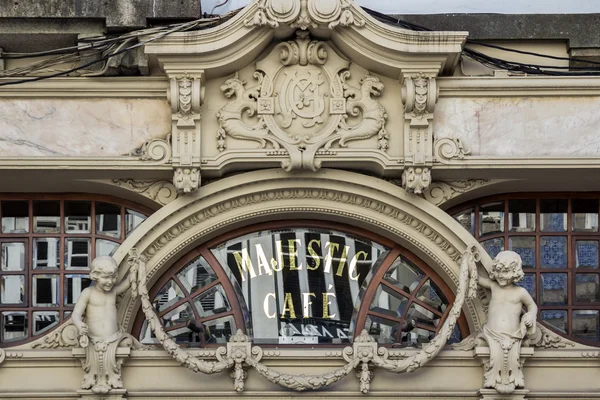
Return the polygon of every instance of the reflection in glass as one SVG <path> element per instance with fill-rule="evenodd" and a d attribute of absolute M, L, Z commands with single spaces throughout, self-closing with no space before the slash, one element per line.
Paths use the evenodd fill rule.
<path fill-rule="evenodd" d="M 108 240 L 100 239 L 96 239 L 96 257 L 103 256 L 112 256 L 116 250 L 119 246 L 119 243 Z"/>
<path fill-rule="evenodd" d="M 59 280 L 58 275 L 41 275 L 37 274 L 33 276 L 32 296 L 33 306 L 38 307 L 53 307 L 59 305 Z"/>
<path fill-rule="evenodd" d="M 600 340 L 600 335 L 599 310 L 575 310 L 572 315 L 572 334 L 581 339 L 595 341 Z"/>
<path fill-rule="evenodd" d="M 132 210 L 126 209 L 125 223 L 126 225 L 126 236 L 130 236 L 128 235 L 140 224 L 147 218 L 142 214 Z"/>
<path fill-rule="evenodd" d="M 174 329 L 167 331 L 167 333 L 174 339 L 176 343 L 181 343 L 181 344 L 190 342 L 192 341 L 192 337 L 194 334 L 190 328 L 186 327 L 181 327 Z"/>
<path fill-rule="evenodd" d="M 405 313 L 408 302 L 408 299 L 395 292 L 390 288 L 382 284 L 380 284 L 374 296 L 370 306 L 370 310 L 378 313 L 397 318 L 402 317 Z"/>
<path fill-rule="evenodd" d="M 59 265 L 60 243 L 59 238 L 33 238 L 33 269 L 50 268 L 58 269 Z"/>
<path fill-rule="evenodd" d="M 567 273 L 541 273 L 541 299 L 542 305 L 567 305 Z"/>
<path fill-rule="evenodd" d="M 575 287 L 576 301 L 579 302 L 597 302 L 600 300 L 599 295 L 599 288 L 600 280 L 598 274 L 576 274 L 576 283 Z"/>
<path fill-rule="evenodd" d="M 117 238 L 121 238 L 121 207 L 113 204 L 99 202 L 95 202 L 96 224 L 96 232 L 97 234 L 109 236 Z"/>
<path fill-rule="evenodd" d="M 194 298 L 194 304 L 200 318 L 204 318 L 208 317 L 231 310 L 226 294 L 222 286 L 220 284 L 213 287 Z"/>
<path fill-rule="evenodd" d="M 504 238 L 493 238 L 495 239 L 491 239 L 481 242 L 481 243 L 491 258 L 495 258 L 496 256 L 499 252 L 504 250 Z"/>
<path fill-rule="evenodd" d="M 172 327 L 179 324 L 187 324 L 189 321 L 194 319 L 193 311 L 188 302 L 182 304 L 173 310 L 170 311 L 161 317 L 160 317 L 162 321 L 165 328 Z"/>
<path fill-rule="evenodd" d="M 91 229 L 91 201 L 65 201 L 64 205 L 65 209 L 65 225 L 67 233 L 90 233 Z"/>
<path fill-rule="evenodd" d="M 59 313 L 52 311 L 44 311 L 40 312 L 33 312 L 33 335 L 41 334 L 51 329 L 58 324 L 59 320 Z"/>
<path fill-rule="evenodd" d="M 74 305 L 77 301 L 82 291 L 86 288 L 90 286 L 91 282 L 88 275 L 81 275 L 69 274 L 64 276 L 64 305 Z"/>
<path fill-rule="evenodd" d="M 24 271 L 25 267 L 25 244 L 22 242 L 4 242 L 1 247 L 2 251 L 1 258 L 1 271 Z"/>
<path fill-rule="evenodd" d="M 567 237 L 563 236 L 540 236 L 540 248 L 541 268 L 567 268 L 568 264 L 567 253 Z"/>
<path fill-rule="evenodd" d="M 411 294 L 416 288 L 425 275 L 420 269 L 413 265 L 402 257 L 398 257 L 390 267 L 384 276 L 384 280 L 394 285 L 394 286 L 408 294 Z"/>
<path fill-rule="evenodd" d="M 599 206 L 598 199 L 572 199 L 572 227 L 573 231 L 582 232 L 598 232 L 598 212 Z"/>
<path fill-rule="evenodd" d="M 540 228 L 542 232 L 565 232 L 567 229 L 567 223 L 568 199 L 560 199 L 556 200 L 552 199 L 540 199 Z"/>
<path fill-rule="evenodd" d="M 146 319 L 144 319 L 142 327 L 139 338 L 139 341 L 143 344 L 154 344 L 159 343 Z"/>
<path fill-rule="evenodd" d="M 576 243 L 575 255 L 576 259 L 576 268 L 592 268 L 597 269 L 599 264 L 599 246 L 597 240 L 577 240 Z"/>
<path fill-rule="evenodd" d="M 480 221 L 479 226 L 480 235 L 483 235 L 493 233 L 504 232 L 504 202 L 496 202 L 492 203 L 486 204 L 480 206 L 480 210 L 479 215 Z"/>
<path fill-rule="evenodd" d="M 509 250 L 514 251 L 520 255 L 523 263 L 523 268 L 535 268 L 536 264 L 536 240 L 535 236 L 513 236 L 509 238 Z"/>
<path fill-rule="evenodd" d="M 231 316 L 227 316 L 204 322 L 203 324 L 205 332 L 206 338 L 207 336 L 206 343 L 209 344 L 215 344 L 213 343 L 223 344 L 227 343 L 235 331 L 236 329 L 234 318 Z"/>
<path fill-rule="evenodd" d="M 178 278 L 188 293 L 193 293 L 198 290 L 217 280 L 218 279 L 214 272 L 203 257 L 199 257 L 186 265 L 177 275 Z"/>
<path fill-rule="evenodd" d="M 24 304 L 24 285 L 25 281 L 23 275 L 4 275 L 0 277 L 0 304 Z"/>
<path fill-rule="evenodd" d="M 419 324 L 428 325 L 432 326 L 432 328 L 437 327 L 441 319 L 441 316 L 434 313 L 422 306 L 416 303 L 412 303 L 408 311 L 406 319 L 410 321 L 411 320 L 415 320 L 415 322 Z"/>
<path fill-rule="evenodd" d="M 365 328 L 369 334 L 375 338 L 378 343 L 383 344 L 392 344 L 396 342 L 396 336 L 399 332 L 401 328 L 399 323 L 374 316 L 368 314 L 365 324 Z"/>
<path fill-rule="evenodd" d="M 448 303 L 445 297 L 441 292 L 439 288 L 429 278 L 421 288 L 417 294 L 416 298 L 440 312 L 443 313 L 447 307 Z"/>
<path fill-rule="evenodd" d="M 90 239 L 84 238 L 69 238 L 65 240 L 65 268 L 70 269 L 89 268 L 91 252 L 91 248 Z"/>
<path fill-rule="evenodd" d="M 29 201 L 1 201 L 2 227 L 2 233 L 29 233 Z"/>
<path fill-rule="evenodd" d="M 470 208 L 452 216 L 463 226 L 463 227 L 473 235 L 475 234 L 474 208 Z"/>
<path fill-rule="evenodd" d="M 2 332 L 1 342 L 10 342 L 25 339 L 28 335 L 28 318 L 26 312 L 12 311 L 8 311 L 6 312 L 2 312 L 1 322 Z"/>
<path fill-rule="evenodd" d="M 541 310 L 541 319 L 545 322 L 550 325 L 557 330 L 562 333 L 567 333 L 567 310 Z"/>
<path fill-rule="evenodd" d="M 182 291 L 177 284 L 173 280 L 169 280 L 160 290 L 156 295 L 154 299 L 153 304 L 156 310 L 160 312 L 167 309 L 185 297 Z"/>
<path fill-rule="evenodd" d="M 519 199 L 517 200 L 509 200 L 509 231 L 520 232 L 535 232 L 536 203 L 536 199 Z"/>
<path fill-rule="evenodd" d="M 435 337 L 435 333 L 424 329 L 419 328 L 415 328 L 409 332 L 403 333 L 402 337 L 400 342 L 408 346 L 413 346 L 428 343 Z"/>
<path fill-rule="evenodd" d="M 34 233 L 60 233 L 60 201 L 33 201 L 33 217 Z"/>
<path fill-rule="evenodd" d="M 525 278 L 515 284 L 526 289 L 532 297 L 534 299 L 536 299 L 536 274 L 526 273 L 524 277 Z"/>

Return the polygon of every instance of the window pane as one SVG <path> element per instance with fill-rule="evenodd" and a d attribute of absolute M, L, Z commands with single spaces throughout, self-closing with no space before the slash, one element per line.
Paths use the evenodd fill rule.
<path fill-rule="evenodd" d="M 592 268 L 597 269 L 599 262 L 599 246 L 597 240 L 576 240 L 576 249 L 575 253 L 576 261 L 576 268 Z"/>
<path fill-rule="evenodd" d="M 153 302 L 155 309 L 159 311 L 163 311 L 167 309 L 185 297 L 182 291 L 177 284 L 173 280 L 169 280 L 160 290 L 155 297 Z"/>
<path fill-rule="evenodd" d="M 1 205 L 2 219 L 2 233 L 29 233 L 29 201 L 2 201 Z"/>
<path fill-rule="evenodd" d="M 126 212 L 125 222 L 126 224 L 126 236 L 130 236 L 128 235 L 140 224 L 144 221 L 147 217 L 142 214 L 139 213 L 132 210 L 127 209 Z"/>
<path fill-rule="evenodd" d="M 100 239 L 96 239 L 96 257 L 103 256 L 112 256 L 113 254 L 119 246 L 119 243 L 113 242 L 108 240 Z"/>
<path fill-rule="evenodd" d="M 408 294 L 412 293 L 425 276 L 425 274 L 418 268 L 411 263 L 399 256 L 390 267 L 384 276 L 384 280 L 394 285 L 394 286 Z"/>
<path fill-rule="evenodd" d="M 528 268 L 526 267 L 534 268 L 536 265 L 536 240 L 535 236 L 514 236 L 509 238 L 509 250 L 513 250 L 520 255 L 523 263 L 523 267 Z"/>
<path fill-rule="evenodd" d="M 444 312 L 448 304 L 448 302 L 445 297 L 441 292 L 439 288 L 430 279 L 422 286 L 418 293 L 417 298 L 435 309 L 441 313 Z"/>
<path fill-rule="evenodd" d="M 89 268 L 91 251 L 90 239 L 84 238 L 70 238 L 65 240 L 65 267 L 68 269 L 72 269 Z"/>
<path fill-rule="evenodd" d="M 567 305 L 567 273 L 541 273 L 541 284 L 542 288 L 541 295 L 541 299 L 542 305 Z"/>
<path fill-rule="evenodd" d="M 413 328 L 410 332 L 402 333 L 400 342 L 408 346 L 413 346 L 421 344 L 428 343 L 432 340 L 435 335 L 434 332 L 419 328 Z"/>
<path fill-rule="evenodd" d="M 442 317 L 434 313 L 422 306 L 416 303 L 412 303 L 407 313 L 406 319 L 407 321 L 414 320 L 416 323 L 431 326 L 433 330 L 433 328 L 438 326 Z"/>
<path fill-rule="evenodd" d="M 517 282 L 517 285 L 525 288 L 529 293 L 532 297 L 534 299 L 536 299 L 536 275 L 534 274 L 525 274 L 524 279 L 519 282 Z"/>
<path fill-rule="evenodd" d="M 186 327 L 182 327 L 171 330 L 166 332 L 175 340 L 176 343 L 181 343 L 181 344 L 190 342 L 194 333 L 192 332 L 190 328 Z"/>
<path fill-rule="evenodd" d="M 576 274 L 576 287 L 575 291 L 576 295 L 576 302 L 597 302 L 600 300 L 599 293 L 599 288 L 600 280 L 598 274 Z"/>
<path fill-rule="evenodd" d="M 572 333 L 577 337 L 586 340 L 596 341 L 600 340 L 600 335 L 599 312 L 596 310 L 577 310 L 573 311 L 572 320 Z"/>
<path fill-rule="evenodd" d="M 67 233 L 91 233 L 91 201 L 65 201 L 65 224 Z"/>
<path fill-rule="evenodd" d="M 480 206 L 480 211 L 479 215 L 480 221 L 480 235 L 483 235 L 493 233 L 504 232 L 504 202 L 495 202 L 493 203 L 485 204 Z"/>
<path fill-rule="evenodd" d="M 216 285 L 200 295 L 194 298 L 194 304 L 200 318 L 204 318 L 212 316 L 216 314 L 227 312 L 231 310 L 225 291 L 221 285 Z"/>
<path fill-rule="evenodd" d="M 33 217 L 34 233 L 60 233 L 60 201 L 33 201 Z"/>
<path fill-rule="evenodd" d="M 179 324 L 187 324 L 190 320 L 194 320 L 194 317 L 192 309 L 189 303 L 185 303 L 172 310 L 161 317 L 163 324 L 164 328 L 172 327 Z"/>
<path fill-rule="evenodd" d="M 33 241 L 33 268 L 35 269 L 48 268 L 57 269 L 59 266 L 60 243 L 58 238 L 35 238 Z"/>
<path fill-rule="evenodd" d="M 224 344 L 228 342 L 231 336 L 232 336 L 236 329 L 234 318 L 230 316 L 220 318 L 204 322 L 204 327 L 205 333 L 207 337 L 206 343 L 209 344 Z"/>
<path fill-rule="evenodd" d="M 33 306 L 40 307 L 51 307 L 59 305 L 59 280 L 58 275 L 34 275 L 33 277 L 32 296 Z"/>
<path fill-rule="evenodd" d="M 2 328 L 2 342 L 8 342 L 21 340 L 27 338 L 28 334 L 28 320 L 27 313 L 25 312 L 7 311 L 9 312 L 2 312 L 2 318 L 1 322 Z"/>
<path fill-rule="evenodd" d="M 365 328 L 369 334 L 375 338 L 378 343 L 383 344 L 391 344 L 396 342 L 396 335 L 400 329 L 400 324 L 396 322 L 377 317 L 376 316 L 368 315 L 365 324 Z"/>
<path fill-rule="evenodd" d="M 568 268 L 567 259 L 567 238 L 563 236 L 541 236 L 540 241 L 540 246 L 541 268 Z"/>
<path fill-rule="evenodd" d="M 76 275 L 70 274 L 64 276 L 64 304 L 68 306 L 76 303 L 82 291 L 86 288 L 90 286 L 91 282 L 88 275 Z"/>
<path fill-rule="evenodd" d="M 370 310 L 382 314 L 392 317 L 398 318 L 404 316 L 409 300 L 400 294 L 395 292 L 390 288 L 382 284 L 377 289 L 370 306 Z"/>
<path fill-rule="evenodd" d="M 540 199 L 540 227 L 542 232 L 563 232 L 567 230 L 567 222 L 568 200 L 564 199 L 560 199 L 556 200 L 552 199 Z"/>
<path fill-rule="evenodd" d="M 473 235 L 475 235 L 474 208 L 470 208 L 452 216 L 463 226 L 463 227 Z"/>
<path fill-rule="evenodd" d="M 25 244 L 21 242 L 14 242 L 12 243 L 2 243 L 2 250 L 1 271 L 24 271 L 25 267 Z"/>
<path fill-rule="evenodd" d="M 0 304 L 24 304 L 24 288 L 25 280 L 23 275 L 3 275 L 0 280 Z"/>
<path fill-rule="evenodd" d="M 598 232 L 598 211 L 599 205 L 597 199 L 572 199 L 572 227 L 573 231 L 577 231 Z"/>
<path fill-rule="evenodd" d="M 184 286 L 184 288 L 188 293 L 192 293 L 200 289 L 217 280 L 217 277 L 212 269 L 203 257 L 199 257 L 191 262 L 176 275 Z"/>
<path fill-rule="evenodd" d="M 509 230 L 517 232 L 535 232 L 536 199 L 520 199 L 518 200 L 509 200 Z"/>
<path fill-rule="evenodd" d="M 43 312 L 33 312 L 33 335 L 41 334 L 51 329 L 59 323 L 59 312 L 54 312 L 45 311 Z"/>
<path fill-rule="evenodd" d="M 504 239 L 502 238 L 495 238 L 493 239 L 488 240 L 481 242 L 481 243 L 491 258 L 495 258 L 496 256 L 499 252 L 504 250 Z"/>
<path fill-rule="evenodd" d="M 567 310 L 542 310 L 541 313 L 541 319 L 545 322 L 553 327 L 557 330 L 562 333 L 567 333 Z"/>
<path fill-rule="evenodd" d="M 121 207 L 113 204 L 97 202 L 96 205 L 96 233 L 117 238 L 121 238 Z"/>

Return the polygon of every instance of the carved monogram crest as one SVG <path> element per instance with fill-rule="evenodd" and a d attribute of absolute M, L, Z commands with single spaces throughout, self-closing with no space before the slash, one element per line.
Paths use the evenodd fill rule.
<path fill-rule="evenodd" d="M 342 58 L 324 42 L 310 40 L 308 31 L 298 31 L 296 40 L 278 44 L 267 57 L 257 62 L 254 76 L 259 83 L 247 89 L 245 81 L 240 80 L 237 74 L 222 85 L 220 90 L 231 100 L 216 114 L 219 120 L 218 149 L 223 152 L 227 147 L 227 137 L 258 142 L 260 148 L 270 149 L 268 154 L 277 155 L 287 154 L 290 158 L 281 165 L 286 170 L 305 168 L 317 171 L 321 164 L 314 158 L 321 153 L 328 153 L 334 144 L 341 148 L 346 147 L 349 141 L 367 139 L 378 136 L 378 149 L 386 152 L 388 145 L 388 134 L 385 127 L 387 117 L 384 107 L 372 97 L 380 96 L 384 86 L 377 77 L 367 75 L 359 81 L 360 87 L 354 87 L 348 83 L 350 62 Z"/>

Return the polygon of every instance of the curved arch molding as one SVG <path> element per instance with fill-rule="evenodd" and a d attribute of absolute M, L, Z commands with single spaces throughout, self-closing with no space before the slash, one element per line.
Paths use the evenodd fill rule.
<path fill-rule="evenodd" d="M 193 194 L 178 198 L 159 210 L 138 227 L 119 248 L 114 256 L 120 266 L 120 276 L 128 273 L 127 255 L 133 247 L 148 258 L 147 267 L 149 287 L 178 259 L 191 249 L 217 236 L 246 225 L 281 219 L 318 219 L 334 223 L 341 222 L 382 235 L 409 249 L 431 266 L 456 293 L 461 254 L 470 245 L 480 249 L 484 266 L 490 265 L 491 260 L 473 237 L 457 222 L 444 212 L 424 199 L 388 182 L 350 172 L 326 169 L 315 173 L 290 173 L 280 170 L 266 170 L 237 175 L 209 184 Z M 139 305 L 128 293 L 123 299 L 119 312 L 124 328 L 131 330 Z M 479 301 L 470 301 L 465 310 L 471 332 L 481 326 L 485 315 Z"/>

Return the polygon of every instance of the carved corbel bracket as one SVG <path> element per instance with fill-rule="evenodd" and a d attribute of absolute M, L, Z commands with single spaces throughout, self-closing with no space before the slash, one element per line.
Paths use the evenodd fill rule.
<path fill-rule="evenodd" d="M 178 193 L 189 193 L 197 190 L 200 185 L 201 139 L 201 107 L 204 96 L 204 73 L 200 71 L 193 74 L 186 73 L 170 77 L 170 88 L 168 92 L 168 99 L 171 105 L 172 119 L 171 139 L 172 157 L 172 163 L 174 171 L 173 183 Z"/>
<path fill-rule="evenodd" d="M 431 182 L 431 167 L 433 163 L 433 124 L 434 110 L 438 97 L 438 90 L 435 73 L 418 71 L 404 74 L 402 81 L 401 97 L 404 108 L 404 150 L 405 168 L 403 174 L 403 187 L 408 191 L 418 194 L 428 187 Z"/>
<path fill-rule="evenodd" d="M 339 26 L 345 27 L 353 25 L 359 27 L 363 27 L 365 23 L 364 19 L 354 13 L 349 0 L 333 0 L 329 1 L 317 0 L 302 0 L 298 1 L 276 0 L 260 0 L 257 5 L 257 9 L 253 16 L 244 21 L 244 25 L 248 27 L 257 26 L 268 26 L 272 28 L 277 28 L 282 25 L 305 30 L 310 27 L 315 28 L 325 28 L 334 29 Z"/>

